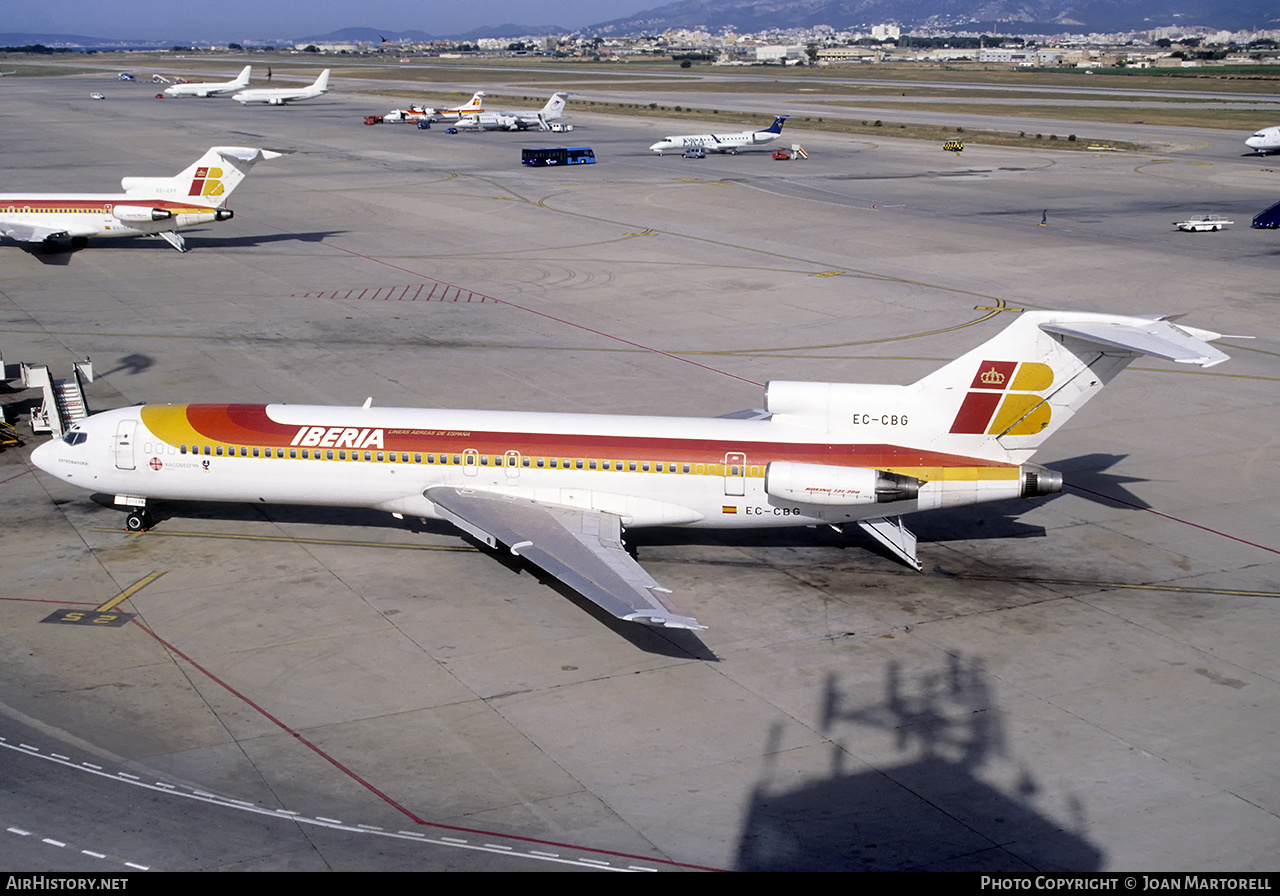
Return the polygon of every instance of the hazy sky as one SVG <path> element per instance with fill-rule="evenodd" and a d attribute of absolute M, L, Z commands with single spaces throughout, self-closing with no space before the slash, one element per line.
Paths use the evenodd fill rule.
<path fill-rule="evenodd" d="M 455 4 L 416 2 L 409 0 L 344 0 L 285 0 L 271 3 L 260 0 L 219 0 L 197 4 L 180 0 L 124 0 L 115 3 L 98 0 L 0 0 L 0 33 L 60 33 L 109 38 L 158 39 L 180 41 L 229 41 L 312 36 L 347 27 L 359 26 L 392 31 L 419 30 L 438 35 L 464 33 L 480 26 L 510 23 L 533 25 L 557 25 L 571 29 L 608 20 L 660 5 L 666 0 L 565 0 L 544 4 L 505 0 L 464 0 Z"/>

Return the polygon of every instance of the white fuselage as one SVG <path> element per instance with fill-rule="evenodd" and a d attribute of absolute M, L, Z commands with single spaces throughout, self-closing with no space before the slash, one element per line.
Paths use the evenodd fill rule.
<path fill-rule="evenodd" d="M 147 499 L 258 502 L 364 507 L 426 518 L 441 518 L 424 491 L 437 486 L 464 488 L 618 515 L 627 526 L 769 527 L 834 523 L 1014 497 L 1023 493 L 1023 472 L 1017 465 L 941 454 L 886 441 L 908 432 L 888 419 L 865 426 L 870 443 L 839 442 L 823 431 L 765 420 L 705 419 L 512 412 L 270 405 L 132 406 L 83 419 L 65 438 L 36 448 L 32 462 L 72 484 L 137 504 Z M 917 496 L 881 504 L 864 480 L 879 470 L 921 480 Z"/>
<path fill-rule="evenodd" d="M 710 134 L 675 136 L 666 137 L 650 146 L 651 151 L 661 154 L 665 152 L 682 152 L 688 149 L 700 147 L 709 152 L 734 153 L 742 148 L 766 144 L 777 138 L 781 134 L 771 131 L 757 131 L 718 135 Z"/>
<path fill-rule="evenodd" d="M 1274 152 L 1280 152 L 1280 126 L 1275 126 L 1262 129 L 1246 139 L 1246 145 L 1255 151 L 1262 154 Z"/>
<path fill-rule="evenodd" d="M 303 88 L 263 88 L 243 90 L 232 95 L 232 99 L 242 104 L 257 103 L 280 105 L 314 98 L 324 95 L 328 90 L 328 79 L 330 70 L 326 69 L 313 84 Z"/>
<path fill-rule="evenodd" d="M 250 79 L 251 66 L 246 66 L 238 77 L 232 81 L 220 82 L 187 83 L 175 84 L 166 88 L 163 92 L 165 96 L 172 97 L 191 96 L 200 97 L 208 97 L 234 93 L 247 87 Z"/>
<path fill-rule="evenodd" d="M 63 233 L 68 237 L 92 237 L 149 235 L 231 218 L 231 211 L 180 196 L 162 197 L 154 195 L 33 193 L 29 194 L 0 194 L 0 215 L 7 224 L 33 227 Z"/>

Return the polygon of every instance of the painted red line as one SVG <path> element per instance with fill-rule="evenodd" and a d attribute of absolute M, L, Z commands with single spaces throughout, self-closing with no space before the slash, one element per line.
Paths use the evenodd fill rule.
<path fill-rule="evenodd" d="M 428 821 L 421 818 L 376 787 L 245 695 L 218 677 L 135 618 L 132 623 L 154 639 L 166 649 L 183 660 L 210 680 L 240 700 L 351 779 L 419 825 L 436 829 L 473 834 L 562 849 L 572 849 L 599 855 L 606 855 L 630 860 L 697 870 L 718 871 L 722 869 L 566 843 L 479 829 L 475 829 Z"/>
<path fill-rule="evenodd" d="M 3 480 L 0 480 L 0 484 L 6 483 L 12 481 L 16 479 L 34 472 L 34 469 L 28 469 L 23 472 L 15 475 Z"/>
<path fill-rule="evenodd" d="M 404 301 L 409 292 L 411 285 L 406 285 L 401 292 L 398 301 Z"/>
<path fill-rule="evenodd" d="M 436 291 L 439 286 L 439 282 L 432 282 L 431 292 L 428 294 L 427 301 L 432 301 Z"/>
<path fill-rule="evenodd" d="M 1280 555 L 1280 550 L 1243 539 L 1188 520 L 1181 519 L 1165 513 L 1089 489 L 1068 483 L 1067 487 L 1096 496 L 1115 503 L 1154 514 L 1160 517 L 1205 531 L 1237 542 L 1246 545 Z"/>

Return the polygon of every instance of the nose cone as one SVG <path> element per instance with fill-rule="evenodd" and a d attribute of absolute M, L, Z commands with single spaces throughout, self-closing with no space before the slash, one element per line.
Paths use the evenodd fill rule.
<path fill-rule="evenodd" d="M 55 439 L 40 445 L 30 454 L 31 462 L 46 472 L 55 473 L 56 456 L 61 443 Z"/>
<path fill-rule="evenodd" d="M 651 151 L 660 152 L 666 149 L 672 148 L 672 143 L 669 141 L 659 141 L 649 147 Z"/>

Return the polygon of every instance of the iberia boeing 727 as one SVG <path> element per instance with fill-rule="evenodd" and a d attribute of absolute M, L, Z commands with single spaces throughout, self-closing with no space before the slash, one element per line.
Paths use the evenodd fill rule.
<path fill-rule="evenodd" d="M 129 510 L 128 529 L 146 529 L 150 500 L 263 502 L 360 507 L 447 521 L 493 547 L 502 543 L 621 619 L 674 628 L 702 629 L 621 546 L 623 527 L 674 526 L 729 528 L 857 524 L 919 570 L 914 538 L 899 517 L 932 509 L 1053 494 L 1061 490 L 1062 476 L 1028 461 L 1040 444 L 1129 363 L 1144 354 L 1208 367 L 1228 358 L 1208 343 L 1221 335 L 1175 324 L 1165 319 L 1068 312 L 1027 312 L 986 343 L 910 386 L 771 381 L 764 410 L 712 419 L 514 412 L 277 405 L 154 405 L 124 408 L 90 416 L 31 454 L 36 466 L 72 484 L 107 495 Z"/>
<path fill-rule="evenodd" d="M 182 252 L 186 244 L 178 229 L 233 218 L 233 211 L 225 207 L 229 197 L 257 161 L 279 157 L 282 153 L 256 148 L 220 146 L 210 148 L 203 156 L 175 177 L 126 177 L 121 180 L 122 194 L 23 193 L 0 194 L 0 233 L 22 243 L 65 249 L 80 247 L 88 238 L 158 235 Z"/>

